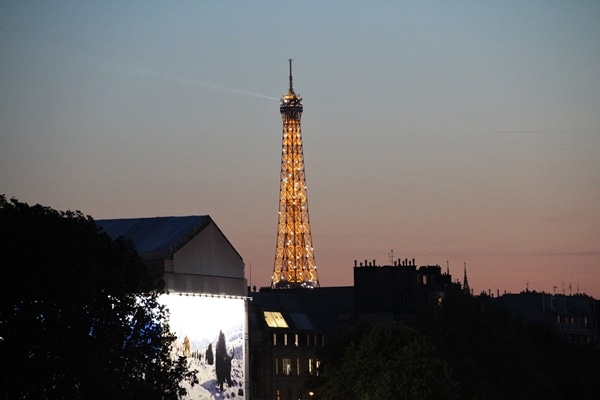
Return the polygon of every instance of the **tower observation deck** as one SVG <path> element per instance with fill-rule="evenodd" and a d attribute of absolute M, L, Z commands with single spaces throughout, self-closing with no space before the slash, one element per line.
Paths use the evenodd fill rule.
<path fill-rule="evenodd" d="M 294 92 L 292 80 L 292 59 L 289 63 L 290 72 L 288 92 L 280 99 L 280 112 L 283 120 L 282 147 L 279 206 L 279 213 L 275 259 L 271 285 L 274 288 L 312 288 L 320 286 L 315 261 L 309 219 L 307 192 L 305 174 L 300 120 L 303 111 L 302 98 Z"/>

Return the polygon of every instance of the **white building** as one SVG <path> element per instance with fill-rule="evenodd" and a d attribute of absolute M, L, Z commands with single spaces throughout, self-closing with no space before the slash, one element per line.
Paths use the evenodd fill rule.
<path fill-rule="evenodd" d="M 243 259 L 210 217 L 211 216 L 180 216 L 97 220 L 96 224 L 112 238 L 123 237 L 132 241 L 141 258 L 163 275 L 167 290 L 171 292 L 213 294 L 235 296 L 246 296 L 246 288 Z"/>

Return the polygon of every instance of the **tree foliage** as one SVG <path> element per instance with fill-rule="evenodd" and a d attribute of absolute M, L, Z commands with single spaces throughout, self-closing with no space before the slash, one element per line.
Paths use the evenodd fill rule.
<path fill-rule="evenodd" d="M 453 368 L 460 380 L 463 398 L 484 399 L 571 399 L 600 399 L 600 384 L 597 378 L 600 374 L 600 352 L 592 347 L 567 344 L 549 327 L 526 323 L 511 316 L 485 294 L 475 297 L 457 291 L 450 291 L 432 319 L 422 327 L 422 331 L 436 342 L 441 354 Z"/>
<path fill-rule="evenodd" d="M 323 400 L 352 399 L 368 400 L 383 399 L 540 399 L 600 399 L 600 352 L 595 347 L 567 344 L 550 328 L 526 323 L 511 316 L 485 294 L 475 297 L 466 294 L 459 288 L 450 287 L 443 302 L 434 306 L 418 317 L 414 326 L 377 326 L 370 328 L 359 325 L 339 336 L 320 355 L 324 365 L 318 376 L 312 376 L 306 389 L 315 393 L 315 397 Z"/>
<path fill-rule="evenodd" d="M 195 379 L 183 358 L 174 361 L 170 356 L 173 337 L 169 332 L 167 311 L 156 300 L 162 289 L 162 284 L 141 261 L 130 242 L 121 239 L 113 240 L 98 230 L 92 218 L 77 211 L 60 212 L 40 205 L 33 206 L 0 196 L 0 264 L 3 268 L 0 283 L 0 356 L 3 366 L 0 376 L 0 397 L 8 399 L 99 398 L 124 399 L 138 398 L 153 399 L 176 399 L 186 392 L 180 384 L 185 380 L 193 383 Z"/>
<path fill-rule="evenodd" d="M 321 386 L 316 391 L 321 399 L 333 400 L 349 398 L 363 400 L 386 399 L 457 399 L 458 386 L 451 370 L 446 362 L 438 356 L 435 346 L 418 332 L 399 325 L 397 326 L 375 326 L 364 335 L 359 342 L 351 342 L 339 364 L 330 364 L 324 369 L 325 377 Z"/>

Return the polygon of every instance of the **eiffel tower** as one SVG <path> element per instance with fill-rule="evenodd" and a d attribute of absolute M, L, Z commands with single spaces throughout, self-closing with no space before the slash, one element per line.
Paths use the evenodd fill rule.
<path fill-rule="evenodd" d="M 300 120 L 303 111 L 302 98 L 294 92 L 292 80 L 292 59 L 289 63 L 290 74 L 289 79 L 289 91 L 280 99 L 280 112 L 283 120 L 279 215 L 275 259 L 271 285 L 272 288 L 312 288 L 319 287 L 319 283 L 312 242 L 309 219 L 308 204 Z"/>

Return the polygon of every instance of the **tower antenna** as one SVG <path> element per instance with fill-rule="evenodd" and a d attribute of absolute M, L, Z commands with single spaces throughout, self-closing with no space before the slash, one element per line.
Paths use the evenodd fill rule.
<path fill-rule="evenodd" d="M 292 69 L 292 60 L 291 58 L 287 61 L 289 61 L 289 67 L 290 71 L 289 80 L 289 91 L 293 93 L 293 86 Z"/>

